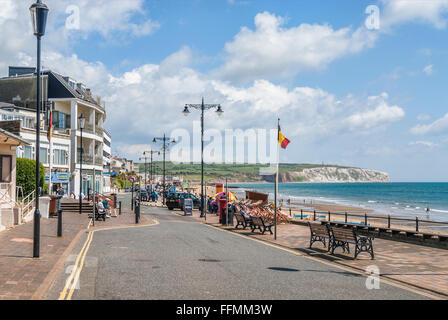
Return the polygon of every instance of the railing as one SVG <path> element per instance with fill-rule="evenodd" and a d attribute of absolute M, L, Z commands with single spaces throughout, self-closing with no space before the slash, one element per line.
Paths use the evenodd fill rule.
<path fill-rule="evenodd" d="M 34 191 L 21 201 L 21 214 L 19 214 L 19 224 L 23 222 L 21 221 L 26 221 L 29 215 L 33 213 L 34 210 L 36 197 L 34 196 L 36 195 L 35 190 Z"/>
<path fill-rule="evenodd" d="M 377 226 L 387 227 L 389 229 L 393 229 L 393 222 L 396 222 L 395 226 L 403 227 L 404 226 L 412 227 L 416 232 L 420 232 L 422 228 L 420 227 L 435 227 L 447 228 L 448 232 L 448 222 L 434 221 L 421 219 L 417 217 L 414 219 L 394 217 L 390 215 L 385 216 L 381 215 L 369 215 L 366 213 L 357 213 L 337 212 L 321 211 L 302 209 L 301 208 L 299 213 L 298 209 L 289 208 L 289 215 L 293 216 L 293 211 L 298 213 L 293 217 L 302 220 L 311 218 L 313 221 L 317 221 L 341 223 L 365 226 L 370 226 L 370 223 L 374 222 L 376 227 Z M 342 217 L 343 218 L 338 220 L 338 217 Z M 406 232 L 410 230 L 402 230 Z"/>

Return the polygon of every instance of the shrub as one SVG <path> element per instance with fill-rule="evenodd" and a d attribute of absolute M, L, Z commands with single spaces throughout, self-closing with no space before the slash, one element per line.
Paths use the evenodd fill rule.
<path fill-rule="evenodd" d="M 18 158 L 16 166 L 16 185 L 22 187 L 23 189 L 24 196 L 26 196 L 33 192 L 35 188 L 35 176 L 36 164 L 35 160 L 26 159 Z M 48 190 L 48 185 L 45 184 L 45 169 L 41 162 L 40 165 L 40 171 L 39 184 L 44 190 Z"/>

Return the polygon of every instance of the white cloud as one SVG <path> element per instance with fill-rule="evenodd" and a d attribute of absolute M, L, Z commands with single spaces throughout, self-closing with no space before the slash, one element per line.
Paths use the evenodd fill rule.
<path fill-rule="evenodd" d="M 346 55 L 357 53 L 368 47 L 372 47 L 378 35 L 364 28 L 360 28 L 354 31 L 350 28 L 345 28 L 334 30 L 330 25 L 302 24 L 296 27 L 286 28 L 281 27 L 285 24 L 285 19 L 267 12 L 255 15 L 255 31 L 244 26 L 235 37 L 233 41 L 226 44 L 225 49 L 227 55 L 225 63 L 216 73 L 226 79 L 243 81 L 261 78 L 276 78 L 293 76 L 300 72 L 325 68 L 331 62 Z"/>
<path fill-rule="evenodd" d="M 412 128 L 411 131 L 412 134 L 418 135 L 437 134 L 442 133 L 447 130 L 448 130 L 448 112 L 447 114 L 441 118 L 429 124 L 425 125 L 418 125 Z"/>
<path fill-rule="evenodd" d="M 426 121 L 431 119 L 431 116 L 427 114 L 420 114 L 417 116 L 417 120 L 422 121 Z"/>
<path fill-rule="evenodd" d="M 430 24 L 437 28 L 441 29 L 446 28 L 448 8 L 448 0 L 428 0 L 424 1 L 420 0 L 382 0 L 384 6 L 381 21 L 381 26 L 387 29 L 391 26 L 411 22 L 421 22 Z"/>
<path fill-rule="evenodd" d="M 434 72 L 432 63 L 431 65 L 427 65 L 423 70 L 424 73 L 428 76 L 432 75 Z"/>
<path fill-rule="evenodd" d="M 414 142 L 410 142 L 409 145 L 412 146 L 423 146 L 429 148 L 433 148 L 439 146 L 439 144 L 433 142 L 427 141 L 416 141 Z"/>

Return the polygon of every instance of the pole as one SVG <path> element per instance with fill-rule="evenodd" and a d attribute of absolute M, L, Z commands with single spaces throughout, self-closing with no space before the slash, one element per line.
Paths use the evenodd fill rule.
<path fill-rule="evenodd" d="M 131 194 L 131 210 L 134 210 L 134 183 L 132 183 Z"/>
<path fill-rule="evenodd" d="M 166 203 L 165 195 L 166 187 L 166 163 L 165 165 L 166 157 L 166 136 L 164 133 L 163 144 L 164 142 L 163 149 L 163 205 L 167 204 Z"/>
<path fill-rule="evenodd" d="M 58 224 L 57 233 L 57 237 L 62 237 L 62 212 L 64 212 L 60 209 L 59 211 L 58 209 Z"/>
<path fill-rule="evenodd" d="M 81 133 L 80 138 L 80 147 L 81 151 L 80 158 L 80 183 L 79 202 L 79 214 L 82 214 L 82 202 L 83 200 L 81 196 L 82 192 L 82 188 L 83 180 L 82 173 L 83 155 L 83 145 L 82 141 L 83 137 L 83 130 L 84 129 L 80 128 Z"/>
<path fill-rule="evenodd" d="M 206 205 L 208 201 L 207 198 L 207 184 L 205 181 L 205 200 L 203 204 L 201 205 L 205 207 L 206 207 Z M 208 212 L 207 208 L 205 209 L 205 213 L 204 216 L 206 222 L 207 220 L 207 210 Z"/>
<path fill-rule="evenodd" d="M 228 178 L 226 178 L 226 190 L 225 188 L 226 192 L 226 225 L 227 227 L 229 223 L 228 220 L 228 212 L 229 208 L 228 203 L 229 199 L 228 194 Z"/>
<path fill-rule="evenodd" d="M 40 218 L 41 218 L 39 206 L 39 202 L 40 194 L 39 190 L 40 164 L 40 124 L 41 102 L 41 85 L 40 81 L 41 65 L 41 37 L 37 35 L 37 97 L 36 120 L 36 161 L 35 193 L 36 194 L 34 220 L 33 249 L 33 258 L 39 258 L 40 246 Z"/>
<path fill-rule="evenodd" d="M 279 164 L 279 159 L 280 147 L 279 143 L 280 131 L 280 119 L 278 119 L 278 128 L 277 147 L 277 164 L 275 178 L 275 187 L 274 204 L 274 208 L 275 212 L 274 215 L 275 221 L 275 225 L 274 240 L 277 240 L 277 202 L 278 188 L 278 184 Z"/>
<path fill-rule="evenodd" d="M 49 181 L 49 194 L 52 194 L 52 174 L 53 156 L 52 157 L 53 149 L 53 143 L 52 139 L 50 139 L 49 144 L 49 157 L 50 155 L 49 164 L 49 170 L 50 174 Z"/>
<path fill-rule="evenodd" d="M 93 226 L 95 226 L 95 222 L 96 218 L 95 216 L 96 212 L 96 205 L 95 201 L 96 191 L 96 179 L 95 160 L 95 143 L 94 141 L 93 152 L 93 198 L 92 196 L 93 204 Z"/>
<path fill-rule="evenodd" d="M 205 109 L 204 98 L 202 98 L 201 113 L 201 217 L 205 217 L 204 210 L 204 119 Z"/>

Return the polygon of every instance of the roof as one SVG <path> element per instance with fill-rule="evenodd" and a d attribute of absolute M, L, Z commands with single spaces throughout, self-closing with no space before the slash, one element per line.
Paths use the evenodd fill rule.
<path fill-rule="evenodd" d="M 24 140 L 20 137 L 3 129 L 0 128 L 0 135 L 6 136 L 7 138 L 12 139 L 17 141 L 18 145 L 31 145 L 26 141 Z M 0 141 L 0 143 L 5 143 L 7 142 Z"/>

